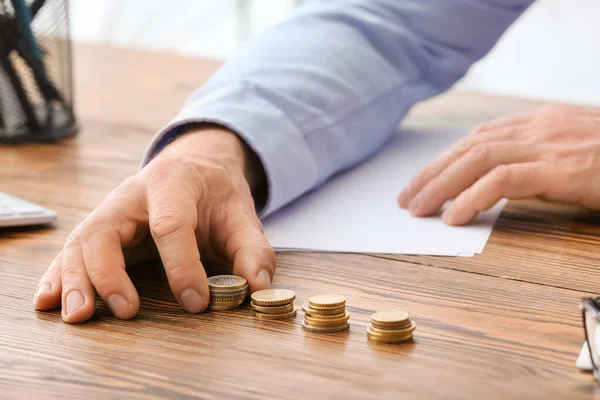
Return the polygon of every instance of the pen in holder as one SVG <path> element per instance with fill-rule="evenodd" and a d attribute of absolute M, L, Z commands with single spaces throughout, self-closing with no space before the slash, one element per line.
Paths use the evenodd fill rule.
<path fill-rule="evenodd" d="M 69 29 L 68 0 L 0 0 L 0 143 L 14 144 L 32 142 L 50 142 L 73 135 L 78 131 L 73 109 L 71 40 Z"/>

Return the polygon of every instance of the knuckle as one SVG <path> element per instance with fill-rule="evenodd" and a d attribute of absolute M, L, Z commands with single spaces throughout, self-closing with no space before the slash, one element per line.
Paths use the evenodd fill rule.
<path fill-rule="evenodd" d="M 81 245 L 81 244 L 89 242 L 92 237 L 102 230 L 103 230 L 106 225 L 106 219 L 99 216 L 95 216 L 91 215 L 83 222 L 76 229 L 71 235 L 67 242 L 71 244 L 64 247 L 69 248 L 76 244 Z"/>
<path fill-rule="evenodd" d="M 185 218 L 179 213 L 171 211 L 158 212 L 150 221 L 150 230 L 153 236 L 158 239 L 162 239 L 168 237 L 182 229 L 186 224 Z"/>
<path fill-rule="evenodd" d="M 505 187 L 509 183 L 512 178 L 513 173 L 511 168 L 506 165 L 502 165 L 497 167 L 492 171 L 491 176 L 491 181 L 494 186 L 501 187 Z"/>
<path fill-rule="evenodd" d="M 460 140 L 457 144 L 457 150 L 459 154 L 463 154 L 468 152 L 473 147 L 479 143 L 473 136 L 467 136 Z"/>
<path fill-rule="evenodd" d="M 476 126 L 472 129 L 470 134 L 473 135 L 477 135 L 485 132 L 489 130 L 491 124 L 490 121 L 486 121 L 486 122 L 481 123 Z"/>
<path fill-rule="evenodd" d="M 76 228 L 75 230 L 71 232 L 66 241 L 63 247 L 63 251 L 71 249 L 77 247 L 75 246 L 80 246 L 80 243 L 79 228 Z"/>
<path fill-rule="evenodd" d="M 66 286 L 70 284 L 79 280 L 81 276 L 80 272 L 75 266 L 66 264 L 68 265 L 63 265 L 62 270 L 62 280 L 64 285 Z"/>
<path fill-rule="evenodd" d="M 172 174 L 175 167 L 178 161 L 171 158 L 156 158 L 144 169 L 148 177 L 148 181 L 149 185 L 155 185 L 159 187 L 163 185 L 165 181 L 167 181 Z"/>
<path fill-rule="evenodd" d="M 467 153 L 469 158 L 475 163 L 481 163 L 486 161 L 489 157 L 491 153 L 490 146 L 487 144 L 480 143 L 473 146 Z"/>
<path fill-rule="evenodd" d="M 471 145 L 471 141 L 470 137 L 466 137 L 461 139 L 456 143 L 456 148 L 457 152 L 461 153 L 465 153 L 466 152 L 470 149 Z"/>
<path fill-rule="evenodd" d="M 138 178 L 135 174 L 125 179 L 122 183 L 112 190 L 109 193 L 106 198 L 109 199 L 113 199 L 121 197 L 126 194 L 138 189 Z"/>
<path fill-rule="evenodd" d="M 97 291 L 101 293 L 106 291 L 112 289 L 115 284 L 113 276 L 109 271 L 103 268 L 96 266 L 89 268 L 88 275 L 93 285 Z"/>
<path fill-rule="evenodd" d="M 167 274 L 170 285 L 175 289 L 189 285 L 191 272 L 189 268 L 185 264 L 181 263 L 176 263 L 169 266 L 165 264 L 165 270 Z"/>

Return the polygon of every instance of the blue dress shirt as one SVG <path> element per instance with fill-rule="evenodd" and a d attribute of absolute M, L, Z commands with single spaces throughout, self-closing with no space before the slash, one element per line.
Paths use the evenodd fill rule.
<path fill-rule="evenodd" d="M 311 0 L 302 5 L 293 16 L 249 43 L 205 84 L 191 95 L 178 115 L 157 134 L 144 157 L 145 164 L 187 124 L 202 122 L 217 123 L 230 129 L 242 137 L 261 159 L 268 179 L 268 200 L 260 216 L 268 214 L 323 183 L 334 174 L 353 165 L 372 154 L 392 136 L 402 118 L 413 105 L 447 89 L 463 76 L 470 66 L 486 54 L 515 19 L 531 4 L 534 0 Z"/>

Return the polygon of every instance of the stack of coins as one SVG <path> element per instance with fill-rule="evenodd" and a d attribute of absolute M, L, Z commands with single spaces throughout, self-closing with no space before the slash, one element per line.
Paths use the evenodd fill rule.
<path fill-rule="evenodd" d="M 296 297 L 295 292 L 287 289 L 267 289 L 254 292 L 251 296 L 251 306 L 254 311 L 257 318 L 263 320 L 277 320 L 282 319 L 295 318 L 297 313 L 293 303 Z"/>
<path fill-rule="evenodd" d="M 345 330 L 349 328 L 349 319 L 350 315 L 345 309 L 346 300 L 344 296 L 338 295 L 318 295 L 310 298 L 308 302 L 303 304 L 302 308 L 305 314 L 302 324 L 303 328 L 311 332 L 324 333 L 336 332 Z"/>
<path fill-rule="evenodd" d="M 248 291 L 248 285 L 246 280 L 240 276 L 228 275 L 217 275 L 209 278 L 210 302 L 207 309 L 221 311 L 234 309 L 240 306 L 246 299 Z"/>
<path fill-rule="evenodd" d="M 415 323 L 411 321 L 408 313 L 402 311 L 392 310 L 387 311 L 377 312 L 372 315 L 371 323 L 367 328 L 367 335 L 370 340 L 387 343 L 395 343 L 410 340 L 416 327 Z"/>

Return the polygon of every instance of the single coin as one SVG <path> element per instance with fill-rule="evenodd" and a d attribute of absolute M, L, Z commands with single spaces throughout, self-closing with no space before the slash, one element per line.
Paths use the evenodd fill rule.
<path fill-rule="evenodd" d="M 401 329 L 393 329 L 395 330 L 387 329 L 383 329 L 375 327 L 372 325 L 369 326 L 369 330 L 372 334 L 386 337 L 399 336 L 403 336 L 407 334 L 411 334 L 416 329 L 416 325 L 413 321 L 407 328 Z"/>
<path fill-rule="evenodd" d="M 324 325 L 334 327 L 332 326 L 345 325 L 348 321 L 350 316 L 349 312 L 345 312 L 341 318 L 331 319 L 324 319 L 317 317 L 313 317 L 305 315 L 304 319 L 307 323 L 311 325 L 315 325 L 324 326 Z"/>
<path fill-rule="evenodd" d="M 371 333 L 367 333 L 367 336 L 369 340 L 371 340 L 388 343 L 394 343 L 401 342 L 409 340 L 413 338 L 413 334 L 407 334 L 403 336 L 386 337 L 375 335 Z"/>
<path fill-rule="evenodd" d="M 295 318 L 297 314 L 297 313 L 296 309 L 293 309 L 293 311 L 281 314 L 264 314 L 259 312 L 255 312 L 255 314 L 258 319 L 269 320 L 278 320 L 282 319 Z"/>
<path fill-rule="evenodd" d="M 368 335 L 378 339 L 385 340 L 397 340 L 395 339 L 402 340 L 408 338 L 406 337 L 411 337 L 416 326 L 416 323 L 415 326 L 411 326 L 411 329 L 406 330 L 402 331 L 375 331 L 372 326 L 367 326 L 367 331 Z"/>
<path fill-rule="evenodd" d="M 228 291 L 230 290 L 216 291 L 211 290 L 209 291 L 211 296 L 226 297 L 244 296 L 248 294 L 248 289 L 246 286 L 246 288 L 234 290 Z"/>
<path fill-rule="evenodd" d="M 390 331 L 401 331 L 409 329 L 413 323 L 412 321 L 408 320 L 402 324 L 394 325 L 379 325 L 379 324 L 375 322 L 371 322 L 371 325 L 375 331 L 379 331 L 379 330 L 383 332 Z"/>
<path fill-rule="evenodd" d="M 294 301 L 296 297 L 295 293 L 291 290 L 285 289 L 266 289 L 252 293 L 251 298 L 253 303 L 258 306 L 275 306 L 288 304 Z"/>
<path fill-rule="evenodd" d="M 327 309 L 332 308 L 336 308 L 345 305 L 346 301 L 345 297 L 341 295 L 317 295 L 309 298 L 309 303 L 310 307 L 317 310 L 327 308 Z"/>
<path fill-rule="evenodd" d="M 226 296 L 228 297 L 211 296 L 210 298 L 210 302 L 226 303 L 233 302 L 244 301 L 246 297 L 247 296 L 238 296 L 232 297 Z"/>
<path fill-rule="evenodd" d="M 303 303 L 302 308 L 306 315 L 323 317 L 326 316 L 333 316 L 345 313 L 345 305 L 340 306 L 335 308 L 323 309 L 315 309 L 311 307 L 309 303 Z"/>
<path fill-rule="evenodd" d="M 220 296 L 234 296 L 238 295 L 247 294 L 248 290 L 247 286 L 241 289 L 229 290 L 220 290 L 222 289 L 213 290 L 212 287 L 209 291 L 211 295 Z"/>
<path fill-rule="evenodd" d="M 388 325 L 402 325 L 410 320 L 409 314 L 403 311 L 395 310 L 388 310 L 374 313 L 371 318 L 372 323 L 382 327 Z"/>
<path fill-rule="evenodd" d="M 388 344 L 404 342 L 409 341 L 413 339 L 413 335 L 411 334 L 401 337 L 384 337 L 373 335 L 369 333 L 367 334 L 368 340 L 381 343 L 388 343 Z"/>
<path fill-rule="evenodd" d="M 253 303 L 251 303 L 251 308 L 257 312 L 259 312 L 265 314 L 283 314 L 288 313 L 295 309 L 293 303 L 291 303 L 281 306 L 274 306 L 268 307 L 258 306 Z"/>
<path fill-rule="evenodd" d="M 302 321 L 302 327 L 306 330 L 311 332 L 320 333 L 329 333 L 342 331 L 348 329 L 350 324 L 348 322 L 344 325 L 336 327 L 327 327 L 313 326 L 309 324 L 306 323 L 306 321 Z"/>
<path fill-rule="evenodd" d="M 232 275 L 219 275 L 208 278 L 209 284 L 210 289 L 215 290 L 232 290 L 241 289 L 248 286 L 247 281 L 243 277 Z"/>
<path fill-rule="evenodd" d="M 222 311 L 231 310 L 237 308 L 242 305 L 244 302 L 242 299 L 242 301 L 227 303 L 210 303 L 208 307 L 209 310 L 218 311 Z"/>

